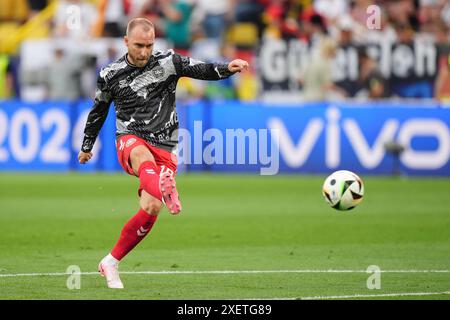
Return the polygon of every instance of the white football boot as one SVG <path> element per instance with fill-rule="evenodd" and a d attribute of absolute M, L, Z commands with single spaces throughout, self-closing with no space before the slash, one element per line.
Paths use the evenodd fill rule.
<path fill-rule="evenodd" d="M 118 266 L 117 262 L 116 264 L 112 263 L 108 263 L 104 261 L 106 259 L 104 259 L 99 263 L 98 268 L 98 270 L 102 276 L 106 277 L 108 289 L 109 288 L 120 289 L 124 288 L 123 284 L 119 276 Z"/>

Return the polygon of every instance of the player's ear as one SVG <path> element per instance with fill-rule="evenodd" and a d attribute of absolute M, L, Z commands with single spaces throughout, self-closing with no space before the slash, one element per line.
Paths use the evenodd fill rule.
<path fill-rule="evenodd" d="M 129 40 L 127 36 L 125 34 L 124 39 L 124 41 L 126 45 L 127 47 L 128 45 Z"/>

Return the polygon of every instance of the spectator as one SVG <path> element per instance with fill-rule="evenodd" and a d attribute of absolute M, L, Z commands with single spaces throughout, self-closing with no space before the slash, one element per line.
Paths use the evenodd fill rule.
<path fill-rule="evenodd" d="M 412 67 L 408 68 L 410 69 L 404 71 L 405 75 L 398 79 L 393 74 L 391 77 L 391 83 L 392 93 L 400 97 L 409 98 L 433 98 L 433 83 L 427 79 L 421 78 L 417 78 Z M 410 24 L 406 23 L 407 24 L 398 23 L 395 27 L 397 34 L 397 39 L 398 43 L 412 48 L 415 36 L 414 30 Z"/>
<path fill-rule="evenodd" d="M 395 25 L 395 29 L 397 36 L 397 40 L 399 43 L 406 44 L 411 44 L 414 40 L 415 33 L 411 25 L 407 23 L 403 24 L 401 23 L 397 23 L 399 24 Z"/>
<path fill-rule="evenodd" d="M 413 30 L 418 31 L 419 29 L 419 20 L 416 12 L 419 9 L 415 6 L 415 2 L 411 0 L 397 0 L 393 1 L 386 1 L 384 2 L 388 15 L 389 19 L 391 20 L 393 24 L 402 25 L 410 25 Z"/>
<path fill-rule="evenodd" d="M 105 27 L 103 36 L 108 37 L 123 37 L 125 34 L 126 25 L 124 4 L 124 0 L 108 0 L 108 5 L 106 9 L 105 16 Z"/>
<path fill-rule="evenodd" d="M 366 23 L 368 18 L 367 9 L 369 6 L 374 4 L 372 0 L 352 0 L 350 6 L 350 14 L 355 22 L 360 25 L 362 26 L 366 26 Z"/>
<path fill-rule="evenodd" d="M 107 52 L 107 61 L 100 66 L 97 66 L 98 72 L 96 73 L 99 73 L 102 67 L 106 66 L 111 63 L 118 59 L 118 53 L 115 47 L 111 45 L 111 46 L 108 47 Z"/>
<path fill-rule="evenodd" d="M 125 3 L 125 7 L 124 9 L 129 19 L 136 17 L 141 16 L 147 8 L 147 6 L 149 2 L 149 0 L 126 0 Z"/>
<path fill-rule="evenodd" d="M 92 88 L 95 88 L 97 83 L 98 74 L 97 63 L 97 57 L 94 55 L 85 55 L 81 60 L 81 67 L 79 71 L 76 76 L 79 80 L 80 97 L 85 98 L 94 99 L 95 95 L 95 90 Z"/>
<path fill-rule="evenodd" d="M 5 54 L 0 53 L 0 100 L 9 98 L 13 96 L 13 87 L 14 89 L 13 80 L 13 73 L 9 56 Z"/>
<path fill-rule="evenodd" d="M 124 0 L 100 0 L 98 3 L 97 12 L 97 16 L 95 24 L 94 31 L 95 36 L 112 37 L 122 37 L 125 33 L 125 28 L 124 21 L 125 15 Z"/>
<path fill-rule="evenodd" d="M 374 100 L 379 99 L 386 98 L 388 95 L 388 86 L 386 80 L 378 69 L 377 62 L 373 59 L 367 54 L 365 49 L 360 50 L 358 57 L 359 65 L 359 79 L 358 83 L 361 89 L 357 94 L 358 97 L 363 97 Z"/>
<path fill-rule="evenodd" d="M 164 20 L 160 0 L 132 0 L 130 8 L 130 15 L 129 13 L 130 18 L 141 17 L 145 17 L 152 21 L 154 25 L 155 29 L 155 34 L 156 38 L 164 37 Z"/>
<path fill-rule="evenodd" d="M 54 59 L 47 71 L 47 78 L 46 76 L 48 91 L 48 98 L 54 100 L 73 100 L 77 99 L 82 95 L 78 77 L 79 76 L 78 72 L 81 68 L 77 60 L 72 57 L 67 57 L 63 49 L 57 48 L 54 52 Z"/>
<path fill-rule="evenodd" d="M 317 13 L 326 18 L 328 24 L 331 25 L 336 23 L 340 17 L 344 16 L 348 13 L 349 9 L 347 0 L 314 0 L 314 9 Z"/>
<path fill-rule="evenodd" d="M 440 1 L 436 0 L 420 0 L 419 14 L 419 18 L 421 25 L 420 31 L 432 33 L 433 23 L 441 19 L 441 11 L 444 7 L 439 5 Z"/>
<path fill-rule="evenodd" d="M 272 0 L 266 7 L 262 15 L 262 20 L 265 24 L 265 28 L 263 34 L 264 37 L 270 39 L 280 39 L 282 36 L 282 27 L 284 11 L 283 0 Z"/>
<path fill-rule="evenodd" d="M 450 27 L 450 2 L 446 0 L 441 0 L 441 4 L 440 2 L 442 9 L 440 10 L 441 14 L 441 18 L 443 22 L 444 21 L 447 27 Z"/>
<path fill-rule="evenodd" d="M 96 8 L 91 4 L 83 0 L 61 0 L 58 4 L 54 17 L 54 36 L 59 37 L 67 37 L 76 40 L 84 40 L 90 38 L 96 16 Z"/>
<path fill-rule="evenodd" d="M 231 19 L 231 8 L 228 0 L 217 0 L 213 1 L 209 0 L 197 0 L 196 6 L 192 15 L 194 28 L 197 32 L 200 28 L 205 37 L 221 41 L 226 28 L 227 23 L 229 23 Z"/>
<path fill-rule="evenodd" d="M 446 24 L 442 21 L 437 21 L 434 25 L 434 38 L 436 45 L 438 53 L 438 58 L 437 67 L 438 65 L 437 76 L 435 82 L 434 92 L 434 96 L 436 99 L 448 101 L 450 100 L 450 45 L 448 33 L 449 29 Z"/>
<path fill-rule="evenodd" d="M 191 41 L 190 18 L 193 7 L 190 0 L 160 0 L 161 11 L 162 11 L 164 18 L 164 31 L 166 38 L 172 42 L 175 49 L 182 50 L 186 50 L 190 48 Z"/>
<path fill-rule="evenodd" d="M 337 20 L 337 21 L 336 25 L 338 29 L 338 33 L 339 45 L 342 46 L 346 46 L 354 44 L 354 31 L 356 28 L 356 24 L 353 20 L 350 15 L 346 15 L 341 17 Z"/>
<path fill-rule="evenodd" d="M 292 39 L 298 39 L 300 36 L 300 22 L 299 18 L 301 17 L 302 10 L 303 8 L 297 0 L 286 0 L 284 5 L 285 7 L 283 17 L 283 22 L 281 25 L 281 29 L 282 37 L 287 40 Z"/>
<path fill-rule="evenodd" d="M 234 21 L 239 23 L 242 22 L 248 22 L 254 24 L 258 30 L 258 34 L 259 38 L 261 38 L 264 30 L 264 26 L 263 22 L 262 17 L 264 10 L 264 0 L 231 0 L 233 13 L 234 17 Z"/>
<path fill-rule="evenodd" d="M 323 17 L 319 15 L 314 13 L 304 20 L 303 25 L 300 36 L 310 43 L 313 49 L 319 44 L 320 44 L 322 39 L 328 37 L 328 31 L 324 21 Z"/>
<path fill-rule="evenodd" d="M 339 54 L 334 61 L 333 67 L 334 67 L 333 79 L 336 86 L 346 92 L 346 96 L 350 97 L 354 97 L 358 90 L 357 83 L 357 76 L 356 71 L 352 72 L 357 68 L 357 58 L 353 59 L 352 58 L 357 55 L 355 51 L 358 47 L 354 40 L 354 35 L 358 25 L 349 14 L 339 18 L 336 24 L 336 27 L 333 31 L 338 40 Z"/>
<path fill-rule="evenodd" d="M 325 100 L 332 94 L 337 94 L 341 96 L 345 96 L 344 91 L 333 84 L 332 79 L 332 60 L 336 53 L 336 43 L 330 38 L 327 37 L 320 40 L 317 54 L 313 54 L 306 68 L 303 76 L 300 82 L 303 86 L 303 97 L 305 101 L 320 101 Z"/>

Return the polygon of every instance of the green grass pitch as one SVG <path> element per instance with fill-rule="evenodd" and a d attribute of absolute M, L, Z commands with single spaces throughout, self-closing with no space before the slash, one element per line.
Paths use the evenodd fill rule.
<path fill-rule="evenodd" d="M 179 216 L 171 216 L 164 208 L 152 231 L 120 264 L 125 290 L 107 290 L 104 279 L 95 273 L 98 262 L 114 246 L 123 225 L 138 209 L 137 179 L 123 174 L 25 174 L 1 173 L 0 178 L 0 299 L 297 299 L 309 297 L 334 297 L 362 299 L 450 299 L 450 179 L 403 179 L 364 177 L 366 195 L 361 205 L 350 212 L 338 212 L 327 206 L 321 194 L 323 176 L 273 176 L 185 174 L 178 177 L 177 182 L 184 210 Z M 68 276 L 64 274 L 71 264 L 81 269 L 80 289 L 67 289 Z M 381 268 L 381 289 L 368 289 L 367 280 L 373 274 L 364 272 L 371 264 Z"/>

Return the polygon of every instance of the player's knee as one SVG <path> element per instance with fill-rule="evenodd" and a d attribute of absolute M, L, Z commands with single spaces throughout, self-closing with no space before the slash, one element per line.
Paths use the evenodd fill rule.
<path fill-rule="evenodd" d="M 141 163 L 147 161 L 153 161 L 154 163 L 154 158 L 151 153 L 146 147 L 142 146 L 137 146 L 131 151 L 130 156 L 131 160 L 137 162 L 137 163 Z"/>
<path fill-rule="evenodd" d="M 136 175 L 137 175 L 139 169 L 143 163 L 148 161 L 152 162 L 156 162 L 153 156 L 149 150 L 146 147 L 142 146 L 137 146 L 131 151 L 130 156 L 130 163 Z"/>
<path fill-rule="evenodd" d="M 130 156 L 135 159 L 138 160 L 146 160 L 147 157 L 148 159 L 148 150 L 141 146 L 138 146 L 131 151 Z"/>
<path fill-rule="evenodd" d="M 142 209 L 149 214 L 154 215 L 158 215 L 162 208 L 162 202 L 156 199 L 152 199 L 152 200 L 143 201 L 142 200 L 140 204 Z"/>

